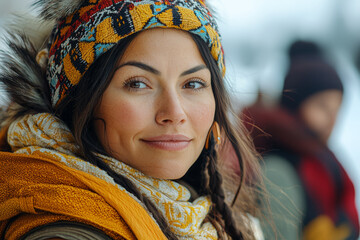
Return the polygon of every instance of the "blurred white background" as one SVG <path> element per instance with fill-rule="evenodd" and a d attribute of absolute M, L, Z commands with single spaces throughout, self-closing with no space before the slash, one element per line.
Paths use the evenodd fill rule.
<path fill-rule="evenodd" d="M 360 76 L 356 64 L 360 47 L 360 32 L 358 26 L 360 19 L 360 0 L 275 0 L 271 1 L 261 0 L 217 0 L 212 2 L 216 10 L 225 50 L 227 69 L 227 77 L 233 94 L 233 98 L 239 108 L 250 104 L 256 99 L 258 88 L 262 91 L 267 102 L 274 102 L 279 97 L 288 63 L 287 50 L 289 45 L 296 39 L 311 40 L 320 44 L 327 52 L 329 59 L 336 68 L 345 85 L 345 97 L 338 121 L 330 140 L 330 145 L 353 181 L 356 189 L 358 211 L 360 207 Z"/>
<path fill-rule="evenodd" d="M 360 44 L 360 32 L 358 27 L 360 20 L 360 0 L 274 0 L 270 1 L 264 0 L 208 0 L 213 6 L 216 11 L 220 30 L 222 34 L 226 57 L 227 69 L 227 76 L 236 106 L 240 108 L 252 103 L 255 99 L 259 87 L 268 101 L 275 101 L 279 95 L 287 65 L 287 58 L 286 51 L 289 44 L 296 39 L 313 40 L 319 43 L 328 51 L 328 55 L 340 74 L 345 84 L 345 99 L 336 128 L 332 136 L 330 144 L 352 179 L 356 187 L 358 210 L 360 206 L 360 143 L 359 139 L 360 133 L 360 76 L 355 64 Z M 10 13 L 19 13 L 31 11 L 31 0 L 0 0 L 0 37 L 5 33 L 3 27 L 7 25 Z M 4 100 L 1 96 L 0 88 L 0 105 Z M 0 42 L 0 48 L 4 47 Z"/>

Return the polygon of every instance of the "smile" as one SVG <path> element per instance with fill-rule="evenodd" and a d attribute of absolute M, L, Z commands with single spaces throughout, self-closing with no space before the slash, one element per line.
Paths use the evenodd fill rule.
<path fill-rule="evenodd" d="M 190 144 L 191 140 L 191 139 L 183 135 L 164 135 L 152 138 L 142 139 L 143 142 L 152 147 L 168 151 L 179 151 L 184 149 Z"/>

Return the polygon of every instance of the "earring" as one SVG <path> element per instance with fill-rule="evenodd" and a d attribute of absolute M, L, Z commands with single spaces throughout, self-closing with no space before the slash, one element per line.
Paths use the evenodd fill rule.
<path fill-rule="evenodd" d="M 215 120 L 211 128 L 210 129 L 206 139 L 205 148 L 206 149 L 208 149 L 211 136 L 211 134 L 213 135 L 215 142 L 216 145 L 219 145 L 221 142 L 220 128 L 217 122 Z"/>

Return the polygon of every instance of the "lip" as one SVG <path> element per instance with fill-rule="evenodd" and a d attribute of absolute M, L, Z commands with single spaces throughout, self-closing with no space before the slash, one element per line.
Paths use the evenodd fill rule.
<path fill-rule="evenodd" d="M 159 136 L 142 139 L 141 140 L 149 146 L 163 150 L 170 151 L 179 151 L 184 149 L 189 145 L 192 140 L 192 139 L 183 135 L 179 134 L 175 135 L 161 135 Z"/>

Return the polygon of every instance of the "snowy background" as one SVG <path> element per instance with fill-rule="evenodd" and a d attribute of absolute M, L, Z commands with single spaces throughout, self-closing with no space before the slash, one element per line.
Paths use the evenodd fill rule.
<path fill-rule="evenodd" d="M 337 155 L 352 179 L 355 185 L 357 193 L 357 205 L 360 210 L 360 140 L 360 76 L 355 64 L 359 61 L 360 37 L 359 25 L 360 19 L 360 0 L 354 0 L 251 0 L 208 0 L 214 7 L 223 39 L 223 44 L 225 49 L 227 68 L 227 78 L 231 87 L 234 101 L 239 109 L 255 101 L 259 87 L 264 94 L 266 100 L 270 102 L 275 101 L 279 95 L 288 61 L 286 53 L 289 44 L 294 40 L 299 39 L 316 41 L 326 49 L 329 58 L 336 67 L 344 82 L 346 94 L 340 116 L 330 142 L 331 147 Z M 30 0 L 0 0 L 0 37 L 4 35 L 3 27 L 7 25 L 10 13 L 28 12 L 32 9 Z M 1 94 L 1 85 L 0 88 L 0 104 L 5 101 Z M 0 49 L 4 46 L 0 42 Z"/>
<path fill-rule="evenodd" d="M 356 65 L 359 66 L 360 39 L 359 23 L 360 19 L 360 0 L 274 0 L 270 1 L 262 0 L 219 0 L 216 2 L 211 0 L 216 10 L 225 50 L 227 69 L 227 79 L 231 87 L 234 101 L 239 108 L 251 104 L 256 98 L 259 87 L 264 95 L 264 99 L 268 102 L 276 101 L 279 96 L 288 64 L 287 51 L 288 47 L 293 41 L 298 39 L 315 41 L 321 45 L 327 52 L 328 57 L 338 71 L 345 85 L 345 94 L 342 109 L 329 143 L 353 181 L 356 189 L 358 210 L 360 207 L 360 102 L 360 75 Z"/>

